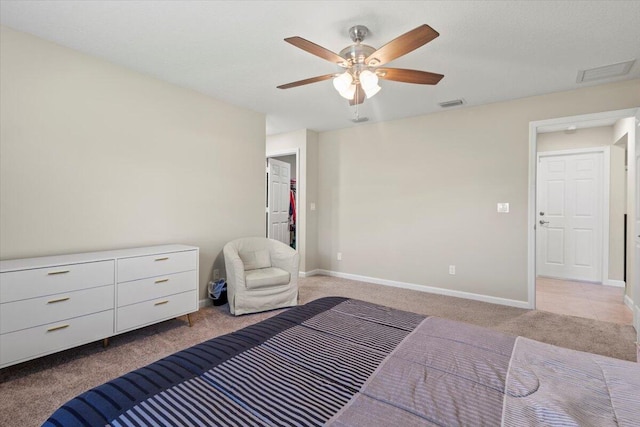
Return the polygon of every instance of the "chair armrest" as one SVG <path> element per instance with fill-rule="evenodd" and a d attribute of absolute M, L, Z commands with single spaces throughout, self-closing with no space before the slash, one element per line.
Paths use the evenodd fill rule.
<path fill-rule="evenodd" d="M 299 253 L 295 250 L 280 241 L 269 241 L 269 247 L 272 266 L 285 270 L 291 274 L 291 279 L 297 281 L 299 273 Z"/>
<path fill-rule="evenodd" d="M 223 250 L 226 274 L 227 285 L 228 292 L 234 292 L 234 289 L 239 288 L 243 289 L 246 287 L 245 282 L 245 275 L 244 264 L 237 252 L 231 245 L 225 245 Z"/>

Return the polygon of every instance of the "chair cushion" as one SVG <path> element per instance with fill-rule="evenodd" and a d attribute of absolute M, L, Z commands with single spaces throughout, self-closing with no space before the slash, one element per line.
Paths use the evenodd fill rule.
<path fill-rule="evenodd" d="M 271 267 L 271 263 L 269 250 L 266 248 L 262 249 L 253 250 L 245 251 L 239 251 L 238 254 L 243 262 L 245 271 L 250 270 L 263 269 Z"/>
<path fill-rule="evenodd" d="M 274 267 L 267 268 L 264 268 L 246 271 L 245 274 L 245 281 L 247 289 L 256 289 L 265 288 L 282 285 L 287 285 L 290 281 L 290 273 L 282 269 Z"/>

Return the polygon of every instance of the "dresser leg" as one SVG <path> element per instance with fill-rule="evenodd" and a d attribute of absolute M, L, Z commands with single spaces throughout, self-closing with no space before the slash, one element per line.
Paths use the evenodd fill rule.
<path fill-rule="evenodd" d="M 192 323 L 191 319 L 190 314 L 187 314 L 187 319 L 189 327 L 192 327 Z"/>
<path fill-rule="evenodd" d="M 106 348 L 109 344 L 109 338 L 104 338 L 103 341 L 103 348 Z"/>

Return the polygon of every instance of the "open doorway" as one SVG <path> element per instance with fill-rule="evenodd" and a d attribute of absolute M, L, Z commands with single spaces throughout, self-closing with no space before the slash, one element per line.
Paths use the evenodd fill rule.
<path fill-rule="evenodd" d="M 627 146 L 619 137 L 618 121 L 636 114 L 631 110 L 620 111 L 534 122 L 530 127 L 531 154 L 533 158 L 530 173 L 533 178 L 530 193 L 530 223 L 533 229 L 530 233 L 529 298 L 533 308 L 564 314 L 632 325 L 634 317 L 628 300 L 632 292 L 626 290 L 629 268 L 638 268 L 629 265 L 627 253 L 629 232 L 624 223 L 630 196 L 626 183 L 632 182 L 626 163 L 628 156 Z"/>
<path fill-rule="evenodd" d="M 298 158 L 297 151 L 290 154 L 275 155 L 266 158 L 266 180 L 267 184 L 266 195 L 266 225 L 265 236 L 281 241 L 294 249 L 297 247 L 297 234 L 298 217 L 297 213 L 298 201 L 297 187 L 298 169 Z"/>

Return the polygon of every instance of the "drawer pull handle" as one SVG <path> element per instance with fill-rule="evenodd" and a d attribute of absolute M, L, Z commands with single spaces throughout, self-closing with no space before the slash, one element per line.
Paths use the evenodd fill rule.
<path fill-rule="evenodd" d="M 69 270 L 59 270 L 61 271 L 57 271 L 49 272 L 48 275 L 55 275 L 68 273 L 71 271 Z"/>
<path fill-rule="evenodd" d="M 70 326 L 69 324 L 64 324 L 66 325 L 63 325 L 52 327 L 48 329 L 47 328 L 47 332 L 52 332 L 58 330 L 64 329 Z"/>
<path fill-rule="evenodd" d="M 153 305 L 157 306 L 161 305 L 166 304 L 170 301 L 167 300 L 162 301 L 158 302 L 157 302 Z"/>
<path fill-rule="evenodd" d="M 155 283 L 162 283 L 167 282 L 170 280 L 167 278 L 163 279 L 160 279 L 155 281 Z"/>
<path fill-rule="evenodd" d="M 51 304 L 65 301 L 70 300 L 70 297 L 63 297 L 65 298 L 60 298 L 48 301 L 47 304 Z"/>
<path fill-rule="evenodd" d="M 155 261 L 164 261 L 169 259 L 169 257 L 164 257 L 160 258 L 156 258 Z"/>

